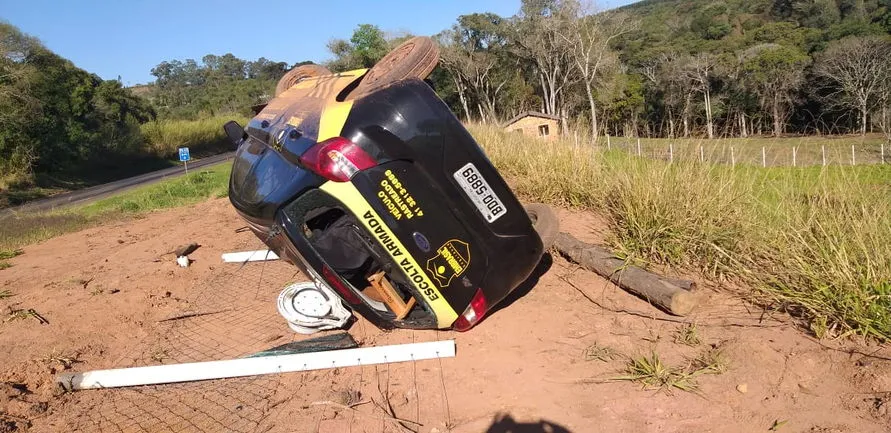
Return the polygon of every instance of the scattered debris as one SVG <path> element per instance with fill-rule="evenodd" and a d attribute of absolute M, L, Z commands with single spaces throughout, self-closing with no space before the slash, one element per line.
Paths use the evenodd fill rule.
<path fill-rule="evenodd" d="M 22 320 L 31 317 L 35 318 L 39 323 L 44 325 L 49 324 L 49 321 L 33 309 L 14 309 L 10 308 L 9 313 L 7 317 L 4 322 L 9 322 L 15 320 Z"/>
<path fill-rule="evenodd" d="M 586 361 L 595 361 L 607 362 L 617 358 L 621 355 L 610 347 L 599 345 L 597 342 L 585 348 L 583 356 Z"/>
<path fill-rule="evenodd" d="M 729 359 L 725 354 L 723 348 L 719 345 L 711 345 L 692 361 L 692 367 L 697 374 L 723 374 L 729 369 Z"/>
<path fill-rule="evenodd" d="M 244 358 L 286 355 L 304 353 L 308 353 L 325 351 L 357 348 L 358 344 L 350 334 L 344 332 L 331 335 L 322 336 L 300 341 L 292 342 L 281 345 L 250 355 Z"/>
<path fill-rule="evenodd" d="M 788 423 L 788 420 L 775 420 L 772 425 L 769 429 L 769 431 L 778 431 L 780 427 L 781 427 Z"/>
<path fill-rule="evenodd" d="M 189 318 L 197 317 L 216 314 L 231 311 L 231 309 L 220 310 L 207 312 L 190 312 L 184 313 L 174 316 L 159 320 L 158 323 L 173 321 Z M 170 297 L 170 292 L 166 292 L 166 297 Z"/>
<path fill-rule="evenodd" d="M 454 340 L 439 341 L 375 347 L 349 349 L 288 355 L 270 356 L 192 363 L 91 371 L 80 373 L 65 373 L 57 375 L 55 380 L 66 390 L 94 389 L 183 382 L 290 372 L 383 364 L 451 357 L 455 357 L 455 347 Z"/>
<path fill-rule="evenodd" d="M 196 243 L 188 243 L 190 244 L 180 246 L 175 249 L 171 252 L 178 257 L 188 256 L 202 246 Z"/>
<path fill-rule="evenodd" d="M 747 393 L 748 389 L 748 388 L 746 383 L 741 383 L 736 386 L 736 390 L 739 392 L 743 394 Z"/>
<path fill-rule="evenodd" d="M 695 324 L 689 323 L 681 326 L 678 330 L 674 340 L 677 343 L 693 347 L 700 345 L 702 341 L 698 334 L 698 330 Z"/>
<path fill-rule="evenodd" d="M 11 297 L 15 295 L 10 291 L 8 290 L 3 290 L 1 291 L 0 292 L 0 299 L 6 299 Z"/>
<path fill-rule="evenodd" d="M 189 258 L 185 256 L 177 256 L 176 261 L 179 266 L 184 268 L 189 266 L 190 262 Z"/>
<path fill-rule="evenodd" d="M 698 302 L 697 298 L 692 293 L 695 288 L 695 283 L 691 281 L 667 278 L 652 273 L 627 263 L 617 258 L 610 252 L 598 246 L 579 241 L 568 233 L 561 233 L 557 236 L 556 247 L 560 253 L 577 263 L 601 275 L 620 287 L 644 299 L 671 314 L 684 317 L 694 309 Z"/>
<path fill-rule="evenodd" d="M 341 328 L 346 324 L 352 316 L 351 312 L 344 307 L 340 297 L 324 284 L 311 282 L 301 282 L 289 285 L 283 289 L 277 300 L 278 311 L 285 319 L 292 330 L 302 334 L 312 334 L 320 331 Z"/>
<path fill-rule="evenodd" d="M 222 261 L 228 263 L 242 263 L 254 261 L 263 261 L 278 260 L 279 258 L 277 254 L 269 250 L 254 250 L 256 251 L 251 251 L 227 253 L 222 254 Z"/>
<path fill-rule="evenodd" d="M 77 352 L 73 354 L 53 353 L 42 359 L 42 361 L 52 364 L 57 364 L 64 370 L 68 370 L 75 364 L 83 362 L 79 358 L 81 353 Z"/>

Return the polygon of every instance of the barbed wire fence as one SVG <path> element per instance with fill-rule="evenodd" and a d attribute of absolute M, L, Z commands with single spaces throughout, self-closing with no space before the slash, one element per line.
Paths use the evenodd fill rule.
<path fill-rule="evenodd" d="M 594 147 L 601 150 L 612 150 L 621 151 L 634 155 L 667 161 L 695 161 L 728 165 L 746 165 L 768 167 L 790 166 L 796 167 L 840 165 L 872 165 L 891 164 L 891 143 L 878 140 L 867 141 L 856 139 L 843 142 L 817 143 L 804 139 L 792 144 L 787 140 L 773 142 L 769 139 L 757 139 L 748 144 L 742 139 L 693 140 L 687 139 L 643 139 L 631 137 L 615 137 L 605 136 L 599 138 Z"/>
<path fill-rule="evenodd" d="M 77 392 L 72 395 L 72 426 L 77 431 L 106 432 L 419 432 L 421 426 L 438 426 L 443 432 L 450 423 L 442 361 L 435 359 L 404 363 L 181 383 Z M 188 300 L 197 314 L 161 323 L 159 332 L 146 340 L 140 353 L 134 355 L 134 366 L 195 362 L 239 358 L 288 342 L 308 338 L 292 332 L 277 312 L 276 300 L 280 290 L 289 282 L 307 280 L 296 268 L 282 261 L 221 265 L 210 279 L 192 290 Z M 401 331 L 384 333 L 360 319 L 349 331 L 361 343 L 376 344 L 398 332 L 397 337 L 431 341 L 440 339 L 440 332 Z M 238 250 L 265 249 L 258 240 L 240 242 Z M 435 374 L 417 378 L 418 367 Z"/>

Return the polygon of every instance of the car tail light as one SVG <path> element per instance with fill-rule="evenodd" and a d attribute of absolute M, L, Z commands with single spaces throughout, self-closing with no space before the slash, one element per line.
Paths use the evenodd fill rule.
<path fill-rule="evenodd" d="M 323 277 L 330 286 L 335 290 L 348 302 L 352 304 L 361 304 L 359 297 L 348 287 L 343 284 L 338 276 L 328 267 L 328 266 L 322 265 L 322 271 Z"/>
<path fill-rule="evenodd" d="M 301 163 L 308 169 L 321 176 L 336 182 L 347 182 L 357 173 L 362 170 L 376 166 L 377 162 L 356 144 L 342 137 L 335 137 L 316 144 L 307 150 L 300 158 Z"/>
<path fill-rule="evenodd" d="M 488 303 L 481 289 L 478 289 L 470 304 L 461 316 L 460 315 L 453 325 L 453 329 L 460 332 L 464 332 L 470 329 L 482 320 L 488 309 Z"/>

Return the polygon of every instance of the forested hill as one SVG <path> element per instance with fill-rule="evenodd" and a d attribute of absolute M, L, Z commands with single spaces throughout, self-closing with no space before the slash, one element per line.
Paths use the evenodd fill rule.
<path fill-rule="evenodd" d="M 641 21 L 640 30 L 629 35 L 622 49 L 623 59 L 632 63 L 638 63 L 668 51 L 693 53 L 702 52 L 722 53 L 735 52 L 764 43 L 773 43 L 796 47 L 806 53 L 812 54 L 826 48 L 828 42 L 851 36 L 891 33 L 891 0 L 645 0 L 617 9 Z"/>

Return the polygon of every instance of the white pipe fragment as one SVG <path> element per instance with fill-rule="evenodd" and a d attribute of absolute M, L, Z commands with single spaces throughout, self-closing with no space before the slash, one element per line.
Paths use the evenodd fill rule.
<path fill-rule="evenodd" d="M 229 263 L 241 263 L 253 261 L 258 261 L 275 260 L 279 259 L 276 253 L 269 250 L 257 250 L 255 251 L 251 251 L 228 253 L 222 254 L 222 261 Z"/>
<path fill-rule="evenodd" d="M 65 390 L 95 389 L 171 383 L 292 372 L 413 361 L 429 359 L 455 357 L 455 340 L 440 341 L 373 347 L 287 355 L 153 366 L 90 371 L 81 373 L 65 373 L 57 375 L 55 379 Z"/>

